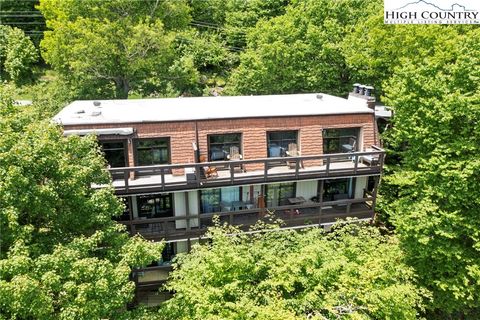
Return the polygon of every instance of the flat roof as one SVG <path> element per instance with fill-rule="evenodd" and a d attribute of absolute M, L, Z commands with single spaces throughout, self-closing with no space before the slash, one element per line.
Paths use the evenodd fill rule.
<path fill-rule="evenodd" d="M 216 119 L 295 116 L 330 115 L 368 113 L 375 113 L 368 107 L 365 99 L 354 97 L 347 99 L 325 94 L 310 93 L 310 94 L 269 95 L 257 96 L 229 96 L 207 97 L 191 97 L 152 99 L 108 100 L 95 100 L 77 100 L 68 105 L 54 117 L 54 121 L 64 125 L 100 124 L 123 123 L 160 122 Z"/>

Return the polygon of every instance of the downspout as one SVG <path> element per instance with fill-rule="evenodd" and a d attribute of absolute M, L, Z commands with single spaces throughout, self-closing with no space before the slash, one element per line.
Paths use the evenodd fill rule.
<path fill-rule="evenodd" d="M 198 124 L 196 119 L 195 121 L 195 142 L 197 147 L 195 151 L 195 163 L 199 163 L 200 161 L 200 152 L 199 143 L 198 128 Z"/>

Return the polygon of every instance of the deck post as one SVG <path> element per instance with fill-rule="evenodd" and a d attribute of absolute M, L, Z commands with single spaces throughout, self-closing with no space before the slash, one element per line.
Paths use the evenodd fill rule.
<path fill-rule="evenodd" d="M 317 193 L 317 197 L 320 205 L 319 208 L 319 225 L 321 225 L 322 221 L 322 217 L 323 211 L 322 206 L 323 208 L 323 196 L 324 184 L 324 180 L 322 179 L 323 180 L 319 180 L 320 187 Z"/>

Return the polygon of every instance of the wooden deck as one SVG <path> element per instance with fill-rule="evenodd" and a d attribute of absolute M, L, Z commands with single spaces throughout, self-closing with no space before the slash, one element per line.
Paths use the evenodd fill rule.
<path fill-rule="evenodd" d="M 213 217 L 217 215 L 221 223 L 226 223 L 237 226 L 244 231 L 248 231 L 250 227 L 259 221 L 272 222 L 270 221 L 280 219 L 281 228 L 295 228 L 305 226 L 311 226 L 315 225 L 320 226 L 335 223 L 337 220 L 349 217 L 354 217 L 360 219 L 372 219 L 374 214 L 373 205 L 374 199 L 371 197 L 359 199 L 350 199 L 327 202 L 321 204 L 314 202 L 310 202 L 300 205 L 279 207 L 268 209 L 255 208 L 230 212 L 224 212 L 194 215 L 188 217 L 182 216 L 151 219 L 126 221 L 122 222 L 129 227 L 130 232 L 134 234 L 138 233 L 148 239 L 155 240 L 165 240 L 172 242 L 202 238 L 209 227 L 214 225 Z M 271 216 L 269 212 L 273 213 Z"/>
<path fill-rule="evenodd" d="M 213 162 L 204 163 L 132 167 L 109 169 L 114 177 L 123 176 L 123 178 L 113 180 L 113 185 L 118 195 L 130 195 L 154 192 L 166 192 L 181 191 L 228 186 L 282 182 L 328 178 L 361 176 L 381 174 L 383 165 L 384 151 L 378 148 L 378 150 L 369 152 L 360 152 L 300 157 L 274 158 Z M 206 178 L 202 173 L 205 166 L 219 168 L 217 177 Z M 250 168 L 256 168 L 252 170 L 239 170 L 239 168 Z M 180 172 L 181 174 L 172 174 Z"/>

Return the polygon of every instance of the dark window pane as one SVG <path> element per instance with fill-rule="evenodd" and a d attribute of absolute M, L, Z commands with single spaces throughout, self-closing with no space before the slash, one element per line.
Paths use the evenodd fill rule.
<path fill-rule="evenodd" d="M 347 178 L 345 179 L 325 180 L 324 184 L 323 193 L 323 201 L 335 201 L 345 199 L 349 199 L 353 198 L 354 194 L 354 185 L 355 179 L 351 178 Z"/>
<path fill-rule="evenodd" d="M 297 137 L 298 135 L 297 131 L 278 131 L 276 132 L 269 132 L 267 135 L 267 151 L 268 157 L 281 157 L 286 156 L 286 152 L 288 149 L 289 144 L 294 143 L 298 145 Z"/>
<path fill-rule="evenodd" d="M 127 166 L 125 151 L 125 142 L 100 142 L 100 145 L 104 153 L 106 160 L 110 167 L 114 168 L 117 167 L 123 167 Z"/>
<path fill-rule="evenodd" d="M 164 217 L 168 217 L 173 216 L 172 194 L 159 194 L 155 195 L 138 196 L 137 199 L 138 214 L 140 217 L 155 218 Z"/>
<path fill-rule="evenodd" d="M 325 154 L 334 153 L 342 153 L 351 152 L 359 150 L 359 136 L 360 128 L 344 128 L 340 129 L 323 129 L 323 150 Z"/>
<path fill-rule="evenodd" d="M 137 141 L 137 163 L 139 166 L 161 164 L 169 164 L 169 138 L 158 138 L 160 139 L 155 139 L 141 140 Z"/>
<path fill-rule="evenodd" d="M 209 135 L 209 151 L 208 153 L 209 161 L 220 161 L 227 160 L 227 157 L 230 153 L 231 147 L 237 147 L 241 155 L 241 133 L 235 133 L 231 134 Z"/>
<path fill-rule="evenodd" d="M 266 185 L 266 194 L 267 206 L 272 207 L 285 205 L 289 204 L 288 198 L 295 198 L 295 183 L 281 183 L 279 184 L 274 184 Z"/>
<path fill-rule="evenodd" d="M 212 189 L 208 190 L 202 190 L 200 191 L 201 213 L 208 213 L 219 212 L 220 210 L 220 203 L 221 193 L 220 189 Z"/>

